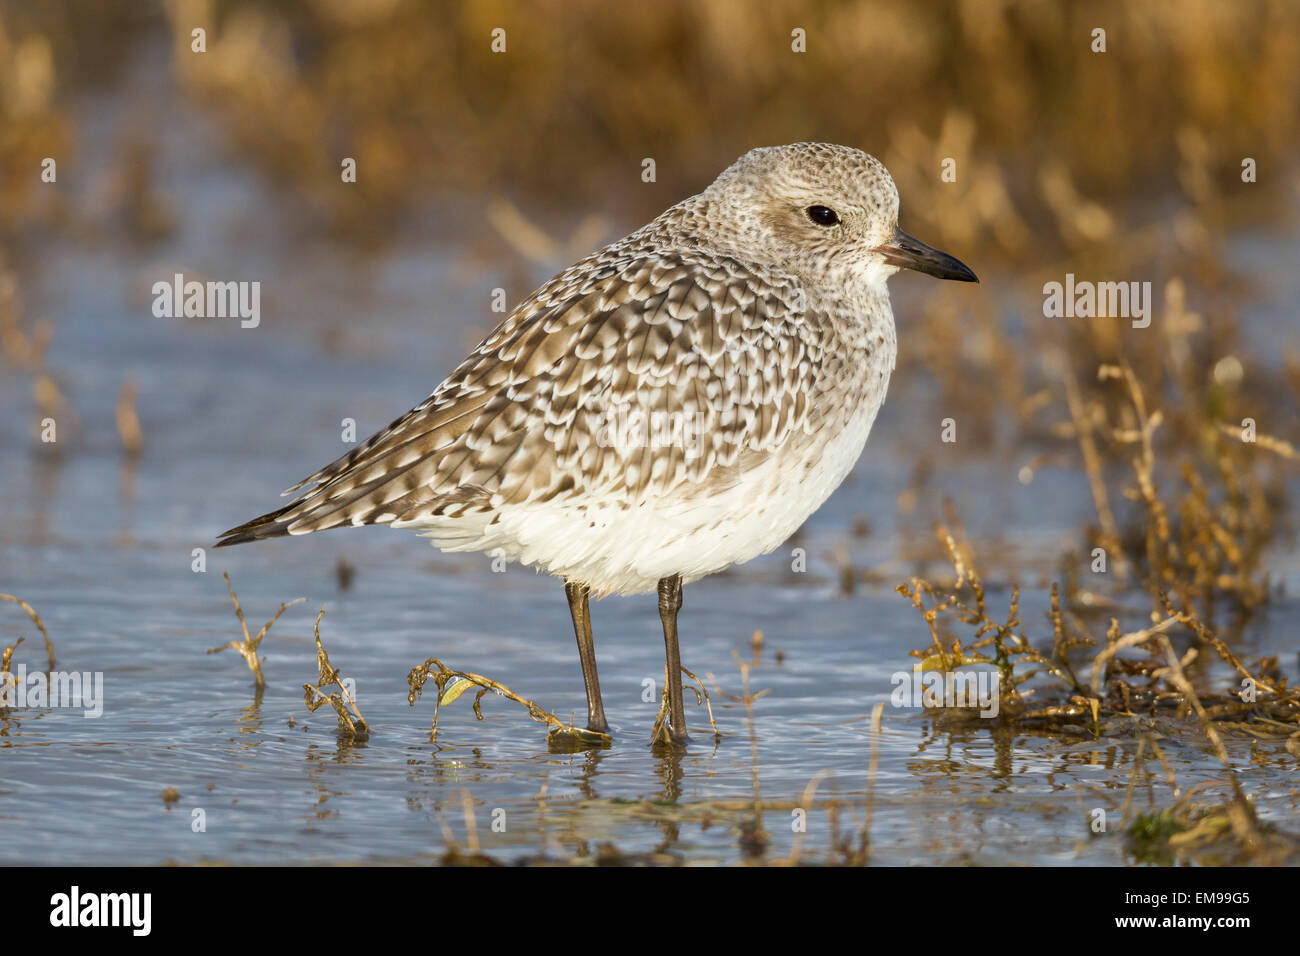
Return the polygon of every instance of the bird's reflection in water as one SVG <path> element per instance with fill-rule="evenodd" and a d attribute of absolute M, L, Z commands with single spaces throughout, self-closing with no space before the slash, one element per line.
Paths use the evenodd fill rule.
<path fill-rule="evenodd" d="M 575 781 L 579 791 L 586 800 L 597 800 L 599 796 L 594 785 L 599 766 L 608 756 L 609 747 L 598 747 L 585 750 Z"/>
<path fill-rule="evenodd" d="M 619 799 L 602 792 L 599 778 L 629 754 L 607 744 L 578 746 L 567 740 L 550 740 L 544 754 L 534 756 L 547 766 L 536 794 L 511 807 L 485 795 L 484 787 L 500 783 L 501 775 L 523 772 L 511 762 L 488 758 L 477 747 L 467 751 L 453 746 L 438 746 L 431 754 L 423 744 L 412 748 L 407 763 L 407 809 L 427 817 L 427 831 L 432 852 L 465 851 L 473 842 L 485 855 L 501 862 L 489 824 L 481 815 L 502 808 L 508 832 L 517 836 L 520 827 L 534 831 L 535 848 L 525 859 L 537 862 L 590 857 L 606 861 L 625 858 L 607 834 L 603 818 L 612 805 L 622 807 L 635 818 L 656 828 L 663 834 L 651 852 L 657 856 L 673 853 L 681 841 L 683 820 L 679 807 L 688 770 L 687 756 L 699 761 L 696 745 L 655 745 L 642 750 L 643 742 L 623 739 L 619 744 L 651 758 L 657 788 L 634 799 Z M 461 834 L 466 822 L 465 793 L 472 794 L 477 839 L 470 841 L 468 833 Z M 710 756 L 717 755 L 716 739 Z"/>
<path fill-rule="evenodd" d="M 681 798 L 683 777 L 682 759 L 686 754 L 686 748 L 681 746 L 665 746 L 656 747 L 657 759 L 655 773 L 661 783 L 660 798 L 661 802 L 675 807 Z M 663 838 L 654 850 L 658 853 L 668 853 L 680 840 L 680 820 L 676 814 L 661 818 L 656 824 L 663 833 Z"/>

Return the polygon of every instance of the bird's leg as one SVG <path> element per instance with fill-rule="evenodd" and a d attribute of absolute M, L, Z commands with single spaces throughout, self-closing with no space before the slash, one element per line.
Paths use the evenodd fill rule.
<path fill-rule="evenodd" d="M 687 738 L 683 698 L 680 656 L 677 627 L 677 614 L 682 605 L 682 582 L 679 574 L 661 579 L 658 583 L 659 610 L 663 626 L 666 651 L 666 675 L 669 700 L 669 733 L 674 741 L 683 741 Z"/>
<path fill-rule="evenodd" d="M 608 731 L 598 679 L 589 608 L 589 586 L 574 582 L 566 582 L 565 589 L 573 621 L 582 667 L 588 707 L 588 722 L 587 729 L 603 733 Z"/>

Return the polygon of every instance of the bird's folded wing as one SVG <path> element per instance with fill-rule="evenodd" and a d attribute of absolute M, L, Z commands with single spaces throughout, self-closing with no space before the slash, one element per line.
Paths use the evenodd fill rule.
<path fill-rule="evenodd" d="M 797 433 L 817 426 L 810 420 L 828 324 L 803 308 L 801 290 L 792 282 L 760 276 L 731 259 L 703 254 L 635 252 L 613 255 L 607 249 L 558 276 L 515 309 L 425 401 L 343 457 L 288 490 L 302 493 L 289 505 L 226 533 L 228 543 L 287 533 L 303 533 L 347 524 L 414 523 L 564 496 L 594 495 L 631 502 L 678 491 L 721 489 Z"/>

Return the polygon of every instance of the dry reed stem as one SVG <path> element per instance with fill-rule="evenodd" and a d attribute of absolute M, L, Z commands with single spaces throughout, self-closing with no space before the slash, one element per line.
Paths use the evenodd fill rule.
<path fill-rule="evenodd" d="M 1060 360 L 1059 367 L 1063 378 L 1068 406 L 1078 442 L 1094 503 L 1101 526 L 1102 543 L 1108 552 L 1115 556 L 1114 566 L 1118 576 L 1122 578 L 1126 575 L 1126 565 L 1117 524 L 1110 504 L 1108 491 L 1103 477 L 1101 460 L 1093 434 L 1093 425 L 1085 410 L 1074 373 L 1068 362 Z"/>
<path fill-rule="evenodd" d="M 667 663 L 665 663 L 665 683 L 662 691 L 659 709 L 652 729 L 651 738 L 652 743 L 671 745 L 672 741 L 668 728 L 669 709 L 667 679 Z M 697 683 L 699 689 L 690 687 L 685 688 L 694 692 L 697 698 L 697 706 L 705 706 L 710 724 L 716 741 L 720 739 L 722 735 L 716 723 L 712 710 L 710 697 L 702 682 L 693 672 L 682 666 L 681 672 Z"/>
<path fill-rule="evenodd" d="M 716 693 L 731 701 L 742 703 L 746 712 L 746 721 L 750 736 L 753 819 L 741 828 L 741 846 L 749 855 L 759 855 L 770 842 L 770 837 L 763 828 L 762 819 L 763 803 L 761 797 L 757 731 L 753 703 L 770 693 L 770 687 L 755 693 L 751 693 L 749 679 L 751 668 L 734 650 L 732 655 L 739 667 L 742 685 L 742 695 L 738 697 L 722 691 L 716 678 L 711 672 L 706 674 L 715 687 Z"/>
<path fill-rule="evenodd" d="M 40 617 L 29 603 L 13 595 L 5 593 L 0 593 L 0 598 L 17 604 L 26 612 L 43 636 L 47 652 L 48 664 L 48 669 L 53 670 L 55 663 L 55 653 L 49 633 Z"/>
<path fill-rule="evenodd" d="M 1244 444 L 1255 444 L 1284 458 L 1291 460 L 1300 460 L 1300 450 L 1288 441 L 1264 434 L 1256 433 L 1253 442 L 1245 442 L 1242 438 L 1242 427 L 1226 423 L 1216 423 L 1218 429 L 1222 434 L 1236 439 Z"/>
<path fill-rule="evenodd" d="M 136 409 L 136 404 L 139 390 L 137 382 L 133 379 L 126 379 L 120 390 L 115 410 L 115 421 L 124 452 L 129 456 L 138 455 L 143 448 L 143 432 Z"/>
<path fill-rule="evenodd" d="M 311 713 L 315 713 L 317 709 L 328 702 L 337 714 L 339 733 L 351 739 L 362 742 L 369 737 L 370 729 L 353 696 L 342 679 L 339 672 L 330 662 L 320 635 L 320 623 L 326 609 L 323 605 L 315 620 L 314 631 L 317 651 L 318 677 L 316 685 L 303 683 L 305 703 Z M 335 686 L 339 690 L 329 694 L 323 693 L 324 688 Z"/>
<path fill-rule="evenodd" d="M 833 773 L 831 769 L 825 768 L 816 772 L 805 787 L 798 804 L 798 809 L 803 809 L 805 813 L 814 806 L 817 787 L 822 780 Z M 806 833 L 806 816 L 805 825 L 802 829 L 796 830 L 790 853 L 781 865 L 797 867 Z"/>
<path fill-rule="evenodd" d="M 250 637 L 244 614 L 227 573 L 222 572 L 244 636 L 242 641 L 233 640 L 225 645 L 207 650 L 207 654 L 216 654 L 228 649 L 234 649 L 244 658 L 255 677 L 256 687 L 260 690 L 266 686 L 258 653 L 261 641 L 275 622 L 287 608 L 305 601 L 305 597 L 300 597 L 291 601 L 283 603 L 274 615 L 261 629 L 255 637 Z"/>

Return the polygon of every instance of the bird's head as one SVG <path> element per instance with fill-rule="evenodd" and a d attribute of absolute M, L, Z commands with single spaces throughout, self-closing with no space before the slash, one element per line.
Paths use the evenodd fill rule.
<path fill-rule="evenodd" d="M 860 150 L 832 144 L 801 143 L 750 150 L 720 175 L 702 196 L 708 200 L 710 224 L 722 243 L 731 243 L 747 257 L 818 282 L 849 282 L 877 286 L 900 269 L 910 269 L 943 279 L 978 281 L 973 271 L 954 257 L 907 235 L 898 228 L 899 191 L 882 163 Z"/>

